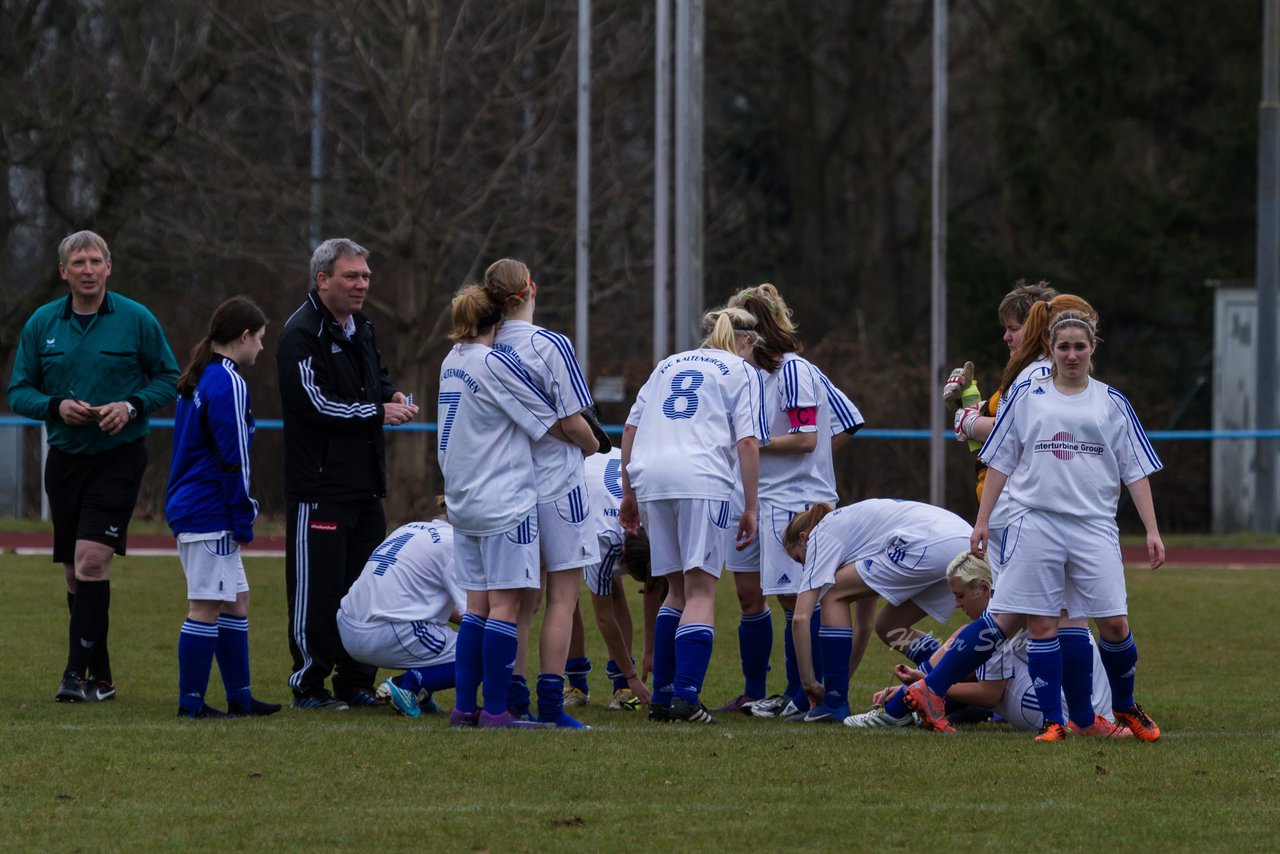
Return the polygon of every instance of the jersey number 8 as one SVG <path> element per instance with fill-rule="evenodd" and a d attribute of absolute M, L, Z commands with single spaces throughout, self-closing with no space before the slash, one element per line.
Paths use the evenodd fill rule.
<path fill-rule="evenodd" d="M 692 419 L 697 411 L 699 402 L 697 392 L 705 379 L 699 371 L 687 370 L 678 373 L 671 379 L 671 393 L 664 401 L 662 407 L 664 415 L 669 419 Z M 685 401 L 682 405 L 677 402 L 681 400 Z"/>

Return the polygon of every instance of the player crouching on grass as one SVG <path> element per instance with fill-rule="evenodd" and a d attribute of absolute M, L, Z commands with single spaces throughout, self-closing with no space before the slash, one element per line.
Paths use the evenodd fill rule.
<path fill-rule="evenodd" d="M 792 628 L 800 680 L 812 706 L 802 721 L 837 723 L 849 716 L 848 693 L 850 678 L 865 652 L 874 618 L 876 632 L 883 642 L 917 663 L 925 660 L 939 645 L 934 637 L 911 627 L 927 615 L 944 624 L 952 611 L 952 595 L 945 576 L 948 559 L 966 545 L 972 529 L 963 519 L 947 510 L 922 503 L 889 499 L 868 499 L 835 510 L 821 502 L 792 518 L 783 532 L 782 544 L 792 559 L 803 566 Z M 826 670 L 822 681 L 816 677 L 809 622 L 811 612 L 820 615 L 819 643 Z M 887 601 L 877 617 L 873 606 L 881 597 Z M 857 607 L 856 628 L 850 613 Z"/>
<path fill-rule="evenodd" d="M 1121 484 L 1125 484 L 1144 525 L 1151 570 L 1164 564 L 1165 551 L 1157 526 L 1148 476 L 1163 467 L 1126 397 L 1090 376 L 1097 340 L 1094 322 L 1083 313 L 1063 312 L 1048 332 L 1053 363 L 1052 376 L 1027 380 L 1015 388 L 979 455 L 989 468 L 970 549 L 982 557 L 989 546 L 991 512 L 1007 485 L 1011 509 L 1006 534 L 1000 541 L 1002 572 L 988 613 L 962 630 L 956 643 L 925 678 L 910 685 L 904 699 L 932 728 L 946 729 L 942 698 L 951 686 L 988 659 L 1025 616 L 1028 630 L 1028 665 L 1044 720 L 1038 741 L 1059 741 L 1067 737 L 1061 702 L 1062 656 L 1057 635 L 1059 611 L 1095 619 L 1101 639 L 1101 658 L 1111 685 L 1116 722 L 1129 728 L 1142 741 L 1159 739 L 1159 727 L 1132 698 L 1138 652 L 1127 621 L 1127 598 L 1115 516 Z"/>
<path fill-rule="evenodd" d="M 361 574 L 342 600 L 335 620 L 344 649 L 357 661 L 380 668 L 392 668 L 404 671 L 380 683 L 375 695 L 404 716 L 413 717 L 438 710 L 430 694 L 454 687 L 457 634 L 448 624 L 460 624 L 466 598 L 454 575 L 454 530 L 444 517 L 445 501 L 442 495 L 437 500 L 443 517 L 426 522 L 411 522 L 397 529 L 373 551 Z"/>
<path fill-rule="evenodd" d="M 178 541 L 179 556 L 188 582 L 189 613 L 178 638 L 179 715 L 191 718 L 220 718 L 228 715 L 204 703 L 213 659 L 217 658 L 231 716 L 275 714 L 282 706 L 253 699 L 250 688 L 248 629 L 249 590 L 239 547 L 252 541 L 257 504 L 249 495 L 250 477 L 249 451 L 255 430 L 247 386 L 238 371 L 253 365 L 262 349 L 266 318 L 259 307 L 244 297 L 234 297 L 217 307 L 210 321 L 208 333 L 193 349 L 187 368 L 178 381 L 171 470 L 166 501 L 166 518 Z"/>
<path fill-rule="evenodd" d="M 993 711 L 1018 730 L 1038 731 L 1044 722 L 1028 667 L 1025 632 L 1019 632 L 1000 648 L 992 658 L 977 668 L 972 678 L 952 685 L 945 696 L 948 723 L 974 722 L 973 709 Z M 906 686 L 923 678 L 939 661 L 962 630 L 957 629 L 943 647 L 917 669 L 899 663 L 893 673 L 904 684 L 886 688 L 875 694 L 871 711 L 847 717 L 843 724 L 859 730 L 913 726 L 914 721 L 909 711 L 903 714 Z M 946 575 L 957 606 L 971 620 L 979 619 L 986 610 L 992 595 L 992 570 L 988 562 L 965 549 L 950 562 Z M 1097 719 L 1110 721 L 1112 695 L 1096 645 L 1089 641 L 1095 661 L 1091 700 Z M 1132 735 L 1131 730 L 1112 725 L 1112 734 L 1121 737 Z M 897 716 L 884 709 L 890 704 L 901 713 Z"/>

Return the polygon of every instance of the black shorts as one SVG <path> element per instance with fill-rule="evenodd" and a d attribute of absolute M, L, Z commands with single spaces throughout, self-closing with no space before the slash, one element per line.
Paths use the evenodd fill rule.
<path fill-rule="evenodd" d="M 54 529 L 53 562 L 67 564 L 74 563 L 77 540 L 86 540 L 111 546 L 118 555 L 126 554 L 127 532 L 148 460 L 145 440 L 139 440 L 99 454 L 70 454 L 50 446 L 45 465 L 45 488 L 48 496 Z"/>

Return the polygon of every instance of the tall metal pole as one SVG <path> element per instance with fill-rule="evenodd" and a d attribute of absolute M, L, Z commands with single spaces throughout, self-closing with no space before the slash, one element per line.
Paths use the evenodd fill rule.
<path fill-rule="evenodd" d="M 312 34 L 311 47 L 311 151 L 310 174 L 310 218 L 308 235 L 311 249 L 315 249 L 322 240 L 323 218 L 323 171 L 324 151 L 323 114 L 324 106 L 322 65 L 323 57 L 323 30 L 318 23 Z"/>
<path fill-rule="evenodd" d="M 670 257 L 670 170 L 671 148 L 670 126 L 671 120 L 671 23 L 670 0 L 656 0 L 655 39 L 655 96 L 654 183 L 653 288 L 653 359 L 655 364 L 670 353 L 668 331 L 669 327 L 668 276 Z"/>
<path fill-rule="evenodd" d="M 947 112 L 948 95 L 947 56 L 948 9 L 946 0 L 934 0 L 933 37 L 931 262 L 931 351 L 930 358 L 929 413 L 930 503 L 941 507 L 945 500 L 944 439 L 939 431 L 945 417 L 937 387 L 945 369 L 947 300 L 946 266 Z"/>
<path fill-rule="evenodd" d="M 591 0 L 579 0 L 578 7 L 577 144 L 576 233 L 575 294 L 575 344 L 577 359 L 589 377 L 589 261 L 590 207 L 590 107 L 591 59 Z"/>
<path fill-rule="evenodd" d="M 1280 279 L 1280 55 L 1280 0 L 1264 0 L 1262 100 L 1259 111 L 1259 164 L 1256 265 L 1257 306 L 1256 429 L 1275 429 L 1277 425 L 1277 286 Z M 1275 502 L 1277 440 L 1260 438 L 1256 443 L 1256 477 L 1254 530 L 1261 533 L 1275 533 L 1277 526 Z"/>
<path fill-rule="evenodd" d="M 703 0 L 679 0 L 676 4 L 676 64 L 675 169 L 676 189 L 675 232 L 676 236 L 675 347 L 681 350 L 692 348 L 699 339 L 703 299 L 702 228 L 703 170 L 703 52 L 705 13 Z"/>

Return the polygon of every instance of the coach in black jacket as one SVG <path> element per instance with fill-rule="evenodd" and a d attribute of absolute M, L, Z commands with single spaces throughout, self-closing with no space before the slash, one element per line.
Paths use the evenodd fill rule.
<path fill-rule="evenodd" d="M 294 708 L 337 710 L 378 703 L 371 692 L 375 670 L 350 658 L 341 645 L 335 619 L 340 601 L 387 532 L 382 500 L 387 490 L 383 426 L 404 424 L 418 412 L 391 382 L 381 360 L 370 319 L 361 311 L 371 281 L 367 250 L 352 241 L 338 237 L 316 247 L 309 266 L 313 289 L 282 329 L 277 356 L 284 426 L 287 531 L 286 578 L 293 672 L 290 677 Z M 334 671 L 332 696 L 325 688 L 325 679 Z"/>

